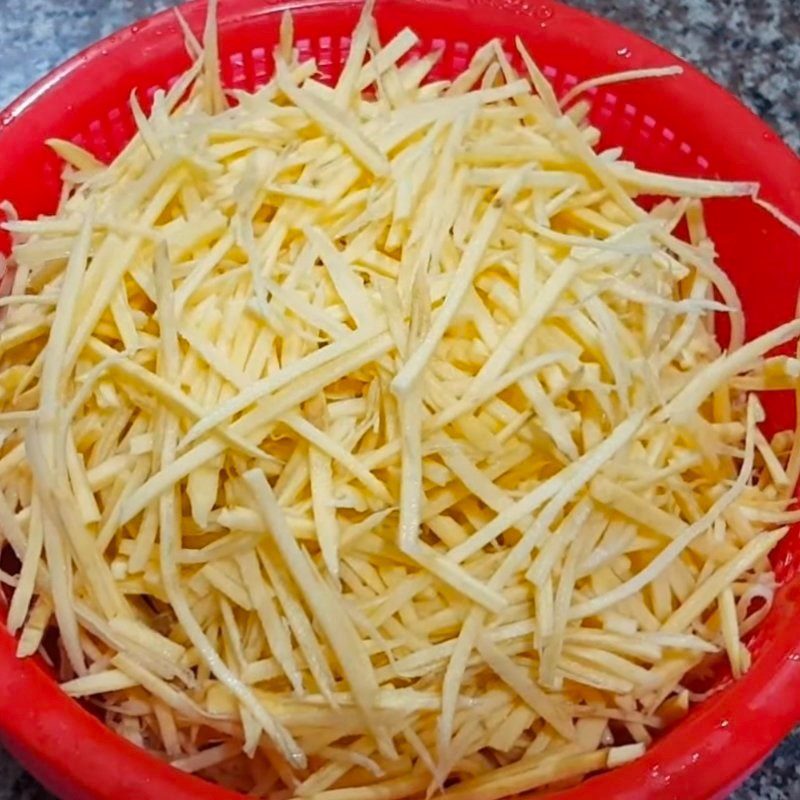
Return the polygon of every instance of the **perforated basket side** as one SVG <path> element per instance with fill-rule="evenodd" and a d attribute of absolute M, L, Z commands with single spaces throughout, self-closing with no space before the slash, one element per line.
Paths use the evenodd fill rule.
<path fill-rule="evenodd" d="M 624 101 L 615 90 L 593 88 L 582 96 L 591 103 L 590 119 L 603 133 L 603 147 L 622 147 L 626 158 L 639 162 L 643 156 L 654 162 L 668 162 L 675 173 L 699 176 L 711 175 L 710 162 L 689 142 L 632 103 Z M 128 102 L 103 110 L 70 137 L 71 141 L 87 149 L 104 162 L 112 160 L 134 135 L 136 128 Z M 264 86 L 272 75 L 275 38 L 271 37 L 245 50 L 223 51 L 221 65 L 225 88 L 252 92 Z M 477 48 L 476 41 L 437 38 L 422 39 L 403 61 L 415 60 L 432 53 L 441 53 L 441 57 L 427 80 L 449 79 L 462 72 L 468 65 Z M 349 51 L 350 36 L 325 35 L 297 39 L 296 46 L 301 60 L 314 59 L 320 71 L 320 78 L 329 85 L 335 83 Z M 546 63 L 541 65 L 559 98 L 588 76 L 580 76 Z M 177 73 L 157 85 L 138 87 L 137 93 L 145 108 L 149 108 L 157 89 L 168 90 L 178 77 Z M 525 73 L 518 51 L 509 47 L 505 52 L 512 65 L 521 75 Z"/>

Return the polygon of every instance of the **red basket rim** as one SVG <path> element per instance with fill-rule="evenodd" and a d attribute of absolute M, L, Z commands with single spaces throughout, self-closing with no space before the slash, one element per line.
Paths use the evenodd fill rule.
<path fill-rule="evenodd" d="M 793 620 L 783 614 L 774 635 L 745 677 L 702 705 L 638 761 L 595 777 L 576 787 L 547 795 L 554 800 L 587 800 L 590 794 L 620 800 L 683 800 L 723 797 L 753 770 L 800 718 L 800 636 L 793 631 Z M 38 660 L 17 660 L 14 640 L 0 624 L 0 739 L 44 784 L 64 797 L 94 800 L 128 797 L 138 800 L 234 800 L 241 796 L 174 769 L 113 733 L 75 701 L 64 695 Z M 736 161 L 741 174 L 724 177 L 746 178 L 754 163 L 767 162 L 770 169 L 762 172 L 762 195 L 794 219 L 800 219 L 800 160 L 764 122 L 718 85 L 676 56 L 618 25 L 550 0 L 531 5 L 520 0 L 404 0 L 405 5 L 435 6 L 477 14 L 512 15 L 523 37 L 544 18 L 569 30 L 583 50 L 626 49 L 634 54 L 624 68 L 678 64 L 685 68 L 679 89 L 663 89 L 665 96 L 679 91 L 680 103 L 665 103 L 665 123 L 690 113 L 707 114 L 710 107 L 722 128 L 737 131 Z M 56 96 L 68 85 L 72 99 L 92 91 L 81 84 L 100 57 L 135 58 L 148 46 L 181 34 L 172 10 L 167 10 L 119 31 L 85 49 L 32 86 L 0 114 L 0 153 L 21 135 L 44 137 L 46 131 L 36 124 L 37 101 Z M 219 11 L 220 29 L 231 20 L 248 20 L 287 9 L 330 9 L 361 5 L 357 0 L 228 0 Z M 207 0 L 192 0 L 180 9 L 195 30 L 202 24 Z M 776 609 L 782 596 L 800 596 L 800 575 L 779 590 Z M 469 24 L 454 17 L 454 25 Z"/>

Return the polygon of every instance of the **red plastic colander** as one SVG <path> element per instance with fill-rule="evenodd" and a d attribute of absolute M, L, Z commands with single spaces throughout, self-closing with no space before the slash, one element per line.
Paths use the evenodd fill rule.
<path fill-rule="evenodd" d="M 752 668 L 743 679 L 720 690 L 662 738 L 640 760 L 550 796 L 555 800 L 669 800 L 721 799 L 751 772 L 800 718 L 800 535 L 794 530 L 773 556 L 781 586 L 773 609 L 749 645 L 754 656 Z M 168 84 L 190 65 L 176 18 L 167 11 L 105 39 L 51 73 L 0 115 L 0 199 L 9 199 L 24 218 L 53 211 L 59 197 L 60 162 L 43 144 L 51 136 L 75 141 L 106 161 L 115 155 L 135 132 L 127 101 L 134 87 L 144 98 Z M 763 197 L 794 219 L 800 219 L 800 162 L 772 131 L 721 88 L 684 63 L 682 77 L 624 84 L 594 93 L 592 119 L 602 129 L 605 146 L 623 145 L 627 157 L 644 167 L 685 175 L 761 181 Z M 78 704 L 65 696 L 38 660 L 17 661 L 14 640 L 0 624 L 0 741 L 50 789 L 66 800 L 234 800 L 239 796 L 177 771 L 112 733 Z M 409 25 L 422 37 L 419 52 L 443 50 L 436 77 L 452 76 L 464 68 L 476 47 L 493 37 L 521 37 L 561 93 L 585 78 L 614 71 L 681 63 L 676 57 L 624 29 L 558 3 L 529 0 L 379 0 L 377 15 L 384 39 Z M 321 69 L 333 78 L 346 55 L 361 4 L 354 0 L 223 0 L 219 16 L 222 68 L 227 85 L 250 90 L 264 83 L 272 71 L 271 49 L 277 40 L 280 11 L 293 9 L 301 56 L 314 56 Z M 744 301 L 749 336 L 754 336 L 792 317 L 800 281 L 800 240 L 747 199 L 709 201 L 708 223 L 724 268 L 732 277 Z M 773 429 L 794 425 L 794 403 L 789 395 L 766 398 Z M 202 30 L 206 3 L 198 0 L 182 8 L 193 30 Z M 10 244 L 0 236 L 0 250 Z"/>

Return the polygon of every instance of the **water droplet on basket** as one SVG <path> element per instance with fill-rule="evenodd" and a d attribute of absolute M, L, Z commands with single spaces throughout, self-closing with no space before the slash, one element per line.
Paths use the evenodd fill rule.
<path fill-rule="evenodd" d="M 793 653 L 788 656 L 788 660 L 794 662 L 800 662 L 800 653 Z"/>
<path fill-rule="evenodd" d="M 133 35 L 139 32 L 140 28 L 140 26 L 136 24 L 135 24 L 131 26 L 130 31 Z"/>
<path fill-rule="evenodd" d="M 554 12 L 551 6 L 543 4 L 538 7 L 536 11 L 536 15 L 539 19 L 544 20 L 550 20 L 553 16 Z"/>
<path fill-rule="evenodd" d="M 624 58 L 629 58 L 633 55 L 629 47 L 624 47 L 617 50 L 617 55 Z"/>
<path fill-rule="evenodd" d="M 696 752 L 692 754 L 691 759 L 691 763 L 697 763 L 700 759 L 700 752 Z"/>
<path fill-rule="evenodd" d="M 723 729 L 728 727 L 730 723 L 729 720 L 725 719 L 720 723 L 720 727 L 723 728 Z"/>

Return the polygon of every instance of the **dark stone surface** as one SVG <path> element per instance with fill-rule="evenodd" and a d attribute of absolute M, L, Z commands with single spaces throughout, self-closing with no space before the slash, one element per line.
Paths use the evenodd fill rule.
<path fill-rule="evenodd" d="M 571 0 L 574 4 L 631 27 L 694 63 L 732 91 L 771 124 L 796 151 L 800 149 L 800 0 L 606 0 Z M 173 4 L 164 0 L 0 0 L 0 108 L 34 81 L 76 51 L 125 24 Z M 732 796 L 731 800 L 800 800 L 800 730 L 783 743 L 763 768 Z M 7 755 L 0 750 L 0 800 L 48 800 L 49 796 Z"/>

